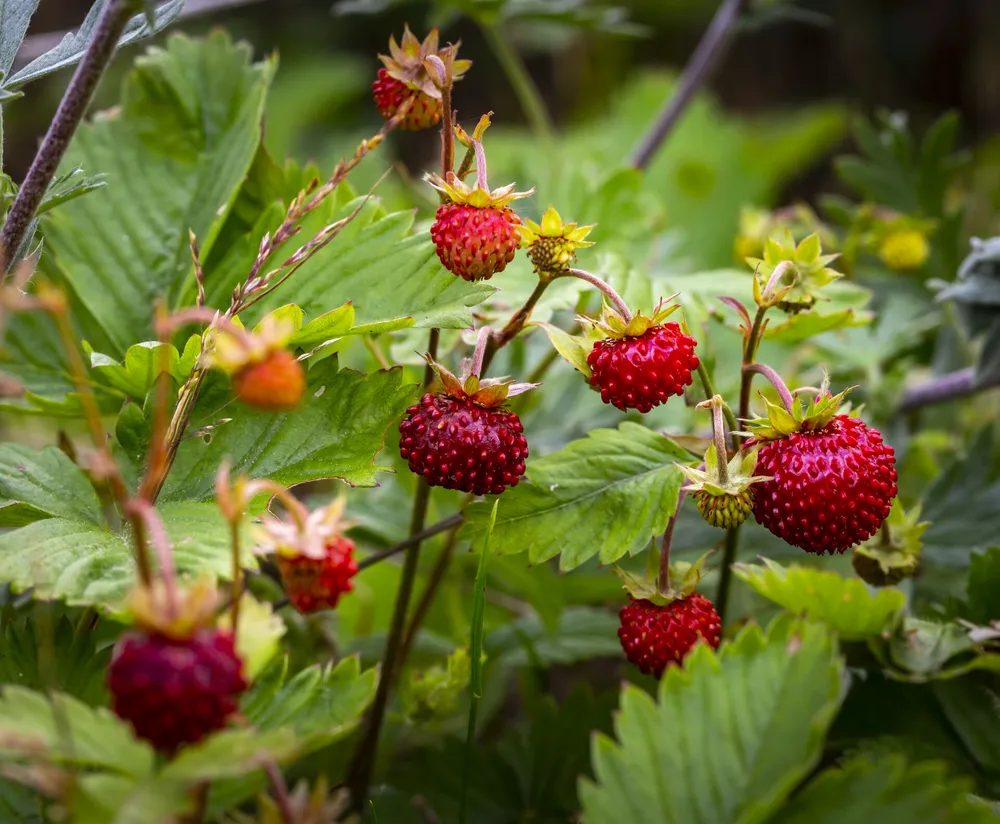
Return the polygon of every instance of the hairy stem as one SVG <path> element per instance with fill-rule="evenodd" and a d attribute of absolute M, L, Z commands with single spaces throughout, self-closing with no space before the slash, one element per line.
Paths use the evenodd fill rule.
<path fill-rule="evenodd" d="M 479 379 L 482 376 L 484 368 L 484 360 L 487 349 L 492 333 L 490 327 L 486 326 L 480 328 L 477 336 L 477 340 L 471 365 L 471 374 Z"/>
<path fill-rule="evenodd" d="M 446 84 L 441 90 L 442 94 L 442 107 L 443 111 L 442 122 L 442 148 L 441 152 L 442 168 L 442 178 L 447 181 L 449 173 L 454 171 L 454 145 L 455 141 L 452 104 L 452 90 L 450 84 Z"/>
<path fill-rule="evenodd" d="M 597 287 L 615 306 L 627 323 L 632 319 L 632 314 L 624 300 L 613 288 L 598 276 L 584 270 L 572 268 L 563 273 L 560 273 L 559 277 L 570 276 L 575 277 L 583 280 Z"/>
<path fill-rule="evenodd" d="M 537 137 L 548 147 L 555 143 L 555 130 L 543 99 L 520 57 L 510 46 L 506 38 L 493 25 L 483 24 L 481 28 L 485 38 L 511 84 L 532 129 Z"/>
<path fill-rule="evenodd" d="M 708 373 L 703 361 L 699 360 L 697 371 L 705 393 L 706 400 L 710 400 L 717 395 L 714 385 Z M 729 406 L 723 403 L 722 406 L 722 412 L 724 416 L 731 433 L 737 431 L 739 427 L 735 416 Z M 737 448 L 734 435 L 733 449 Z"/>
<path fill-rule="evenodd" d="M 497 351 L 502 348 L 515 338 L 523 329 L 532 311 L 552 280 L 545 278 L 538 281 L 535 288 L 522 307 L 518 309 L 499 332 L 493 336 L 489 342 L 484 356 L 483 369 L 488 368 Z"/>
<path fill-rule="evenodd" d="M 355 809 L 361 809 L 367 796 L 377 754 L 378 740 L 394 679 L 410 600 L 412 595 L 418 567 L 420 542 L 415 542 L 407 551 L 381 667 L 380 679 L 362 740 L 356 753 L 347 781 Z M 429 485 L 420 478 L 415 496 L 410 528 L 411 537 L 419 534 L 424 528 L 430 490 Z"/>
<path fill-rule="evenodd" d="M 984 391 L 1000 387 L 1000 372 L 985 376 L 982 380 L 977 381 L 975 367 L 970 367 L 933 378 L 926 382 L 910 388 L 903 396 L 898 409 L 899 413 L 909 413 L 925 407 L 960 399 Z"/>
<path fill-rule="evenodd" d="M 393 546 L 365 558 L 357 563 L 359 572 L 382 561 L 394 556 L 418 543 L 462 524 L 463 520 L 463 513 L 457 513 L 422 530 L 418 533 Z"/>
<path fill-rule="evenodd" d="M 735 527 L 727 530 L 724 555 L 720 571 L 720 576 L 715 606 L 720 617 L 720 624 L 724 627 L 727 611 L 732 579 L 732 567 L 736 560 L 740 538 L 740 527 Z"/>
<path fill-rule="evenodd" d="M 723 412 L 724 404 L 720 396 L 715 395 L 712 400 L 713 432 L 717 461 L 717 481 L 720 486 L 725 487 L 729 484 L 728 467 L 728 449 L 727 445 L 728 441 Z"/>
<path fill-rule="evenodd" d="M 136 6 L 135 0 L 110 0 L 100 14 L 91 40 L 58 107 L 50 126 L 9 211 L 0 236 L 0 275 L 5 276 L 11 267 L 73 135 L 84 117 L 100 80 L 112 58 L 119 39 Z"/>
<path fill-rule="evenodd" d="M 232 633 L 234 644 L 237 638 L 240 613 L 240 604 L 242 592 L 242 571 L 240 553 L 240 518 L 230 520 L 230 527 L 232 562 L 232 575 L 231 596 L 232 600 L 231 611 Z"/>
<path fill-rule="evenodd" d="M 743 366 L 743 371 L 744 375 L 748 373 L 753 374 L 762 374 L 773 385 L 779 396 L 785 409 L 791 414 L 794 402 L 794 397 L 778 373 L 772 368 L 764 364 L 758 363 L 751 363 Z"/>
<path fill-rule="evenodd" d="M 648 166 L 679 120 L 688 105 L 712 74 L 731 43 L 736 30 L 736 24 L 748 0 L 724 0 L 687 64 L 669 100 L 636 149 L 630 161 L 631 167 L 642 170 Z"/>
<path fill-rule="evenodd" d="M 662 540 L 658 580 L 657 585 L 661 594 L 667 594 L 670 590 L 670 553 L 673 533 L 680 508 L 687 494 L 686 487 L 681 489 L 679 495 L 675 511 L 668 521 Z"/>
<path fill-rule="evenodd" d="M 759 345 L 762 337 L 764 322 L 767 312 L 767 307 L 759 307 L 756 314 L 750 331 L 744 345 L 743 365 L 744 367 L 754 362 Z M 749 418 L 749 412 L 750 396 L 753 374 L 744 370 L 742 373 L 738 419 L 743 422 Z"/>

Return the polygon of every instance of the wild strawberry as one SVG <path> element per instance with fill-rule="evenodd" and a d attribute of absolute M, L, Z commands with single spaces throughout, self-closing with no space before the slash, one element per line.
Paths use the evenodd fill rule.
<path fill-rule="evenodd" d="M 412 34 L 407 25 L 400 45 L 396 43 L 394 36 L 390 37 L 389 45 L 390 55 L 378 55 L 386 67 L 378 71 L 378 78 L 372 85 L 374 99 L 383 117 L 388 120 L 395 116 L 406 101 L 411 101 L 410 107 L 398 126 L 405 130 L 420 130 L 430 128 L 438 124 L 442 118 L 443 108 L 441 91 L 428 72 L 426 59 L 434 54 L 443 61 L 453 60 L 457 45 L 438 50 L 438 31 L 434 28 L 422 43 Z M 472 64 L 466 60 L 454 60 L 452 64 L 452 76 L 456 81 Z"/>
<path fill-rule="evenodd" d="M 108 682 L 114 712 L 132 725 L 137 736 L 148 741 L 159 751 L 171 753 L 183 745 L 195 743 L 225 726 L 228 719 L 237 709 L 237 698 L 248 686 L 230 633 L 212 629 L 202 629 L 186 639 L 174 639 L 160 635 L 131 632 L 120 640 L 109 669 Z"/>
<path fill-rule="evenodd" d="M 804 409 L 801 399 L 796 399 L 791 412 L 769 402 L 769 418 L 752 423 L 754 436 L 747 444 L 750 448 L 759 444 L 757 470 L 771 479 L 757 485 L 754 512 L 756 520 L 776 536 L 813 554 L 840 553 L 875 534 L 888 515 L 897 492 L 894 451 L 877 431 L 856 418 L 837 413 L 843 394 L 833 397 L 821 397 Z"/>
<path fill-rule="evenodd" d="M 504 270 L 521 244 L 518 229 L 521 223 L 520 218 L 508 205 L 513 200 L 529 196 L 534 190 L 515 192 L 513 184 L 491 191 L 488 187 L 486 162 L 481 143 L 475 139 L 477 159 L 477 182 L 471 188 L 450 171 L 445 181 L 436 175 L 427 175 L 426 180 L 447 198 L 438 209 L 430 233 L 440 260 L 450 272 L 468 281 L 485 280 Z"/>
<path fill-rule="evenodd" d="M 648 600 L 637 600 L 633 598 L 621 609 L 618 635 L 627 659 L 645 673 L 660 678 L 666 667 L 681 663 L 697 643 L 704 641 L 714 648 L 719 646 L 721 634 L 721 619 L 711 602 L 698 592 L 662 605 L 657 605 Z"/>
<path fill-rule="evenodd" d="M 527 220 L 519 230 L 521 245 L 525 248 L 537 274 L 543 277 L 567 271 L 576 259 L 576 249 L 591 246 L 593 242 L 584 240 L 594 226 L 578 226 L 574 223 L 564 223 L 555 208 L 551 206 L 544 213 L 540 224 Z"/>
<path fill-rule="evenodd" d="M 336 607 L 341 597 L 353 590 L 353 578 L 359 570 L 353 556 L 355 544 L 342 533 L 352 524 L 343 518 L 347 500 L 341 497 L 326 506 L 307 513 L 302 505 L 293 499 L 285 502 L 297 509 L 286 519 L 269 516 L 265 517 L 258 532 L 257 553 L 274 555 L 289 601 L 299 611 L 306 614 Z"/>
<path fill-rule="evenodd" d="M 893 585 L 914 574 L 918 568 L 922 547 L 922 535 L 929 526 L 929 522 L 919 522 L 922 507 L 918 505 L 906 513 L 897 499 L 894 503 L 887 519 L 875 536 L 854 549 L 852 556 L 852 564 L 858 576 L 871 586 L 882 587 Z"/>
<path fill-rule="evenodd" d="M 211 733 L 224 727 L 237 708 L 237 699 L 248 687 L 231 633 L 210 626 L 217 600 L 212 585 L 201 582 L 187 591 L 183 591 L 172 612 L 162 606 L 164 589 L 139 589 L 132 597 L 131 606 L 139 627 L 119 639 L 108 672 L 108 685 L 114 712 L 132 725 L 137 736 L 148 741 L 159 751 L 171 754 L 181 746 L 198 742 Z"/>
<path fill-rule="evenodd" d="M 501 406 L 507 398 L 533 388 L 528 384 L 512 384 L 469 377 L 463 383 L 453 374 L 435 364 L 444 385 L 444 392 L 424 394 L 419 404 L 410 407 L 400 425 L 400 455 L 407 460 L 411 471 L 424 477 L 429 485 L 459 490 L 477 495 L 499 494 L 509 487 L 516 486 L 525 470 L 528 447 L 518 415 Z"/>
<path fill-rule="evenodd" d="M 287 411 L 298 406 L 306 390 L 306 379 L 303 366 L 285 346 L 297 330 L 292 322 L 275 315 L 269 315 L 251 332 L 234 325 L 218 329 L 210 342 L 209 354 L 210 362 L 229 375 L 234 393 L 240 400 L 252 407 L 271 412 Z"/>
<path fill-rule="evenodd" d="M 266 411 L 278 412 L 297 408 L 306 390 L 305 372 L 301 364 L 293 354 L 284 348 L 269 353 L 262 361 L 249 363 L 232 377 L 232 385 L 235 396 L 249 406 Z"/>
<path fill-rule="evenodd" d="M 699 360 L 695 353 L 696 341 L 682 332 L 677 322 L 660 322 L 676 309 L 676 305 L 665 309 L 657 308 L 652 317 L 646 317 L 638 313 L 628 320 L 609 309 L 605 310 L 603 321 L 594 324 L 609 337 L 596 341 L 586 360 L 591 370 L 590 384 L 599 390 L 603 401 L 622 410 L 633 409 L 645 413 L 676 395 L 682 395 L 685 387 L 692 383 L 694 371 L 698 368 Z"/>

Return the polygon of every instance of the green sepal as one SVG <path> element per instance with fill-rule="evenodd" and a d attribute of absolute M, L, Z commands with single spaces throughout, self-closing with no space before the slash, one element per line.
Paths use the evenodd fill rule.
<path fill-rule="evenodd" d="M 468 399 L 483 408 L 496 408 L 502 406 L 507 399 L 523 393 L 538 386 L 540 384 L 518 383 L 509 378 L 482 379 L 468 372 L 469 361 L 463 363 L 465 373 L 462 379 L 427 355 L 425 359 L 441 380 L 446 395 L 458 400 Z"/>
<path fill-rule="evenodd" d="M 810 308 L 822 295 L 822 288 L 844 276 L 828 266 L 837 258 L 837 254 L 823 255 L 819 235 L 814 232 L 796 244 L 790 230 L 786 227 L 783 232 L 768 238 L 764 246 L 764 258 L 748 258 L 747 262 L 755 269 L 754 296 L 758 306 L 778 306 L 788 312 L 797 312 Z M 766 295 L 760 284 L 766 283 L 777 267 L 785 261 L 793 263 L 793 269 Z"/>
<path fill-rule="evenodd" d="M 690 483 L 686 488 L 689 493 L 703 491 L 714 496 L 728 495 L 733 496 L 741 495 L 754 484 L 771 480 L 770 476 L 755 476 L 758 447 L 738 451 L 727 463 L 728 482 L 724 484 L 719 474 L 717 447 L 712 442 L 704 454 L 705 470 L 678 463 L 677 466 Z"/>
<path fill-rule="evenodd" d="M 851 410 L 843 404 L 844 397 L 856 387 L 850 387 L 835 395 L 825 394 L 812 401 L 804 402 L 800 396 L 796 396 L 790 412 L 780 403 L 775 403 L 762 396 L 767 408 L 767 417 L 750 420 L 747 425 L 752 436 L 758 441 L 779 440 L 799 431 L 817 431 L 827 426 L 834 417 L 843 414 L 856 414 L 858 410 Z"/>
<path fill-rule="evenodd" d="M 670 565 L 670 573 L 667 591 L 662 591 L 658 585 L 655 574 L 648 572 L 643 578 L 630 573 L 615 564 L 615 570 L 622 581 L 624 590 L 636 600 L 647 600 L 658 606 L 666 606 L 674 601 L 684 599 L 692 594 L 700 581 L 704 564 L 711 552 L 707 552 L 693 563 L 679 562 Z"/>
<path fill-rule="evenodd" d="M 882 527 L 876 535 L 853 550 L 852 563 L 855 570 L 862 579 L 874 586 L 885 586 L 894 584 L 914 574 L 918 566 L 923 546 L 922 536 L 931 522 L 920 522 L 922 507 L 918 504 L 907 512 L 897 498 L 893 503 L 890 513 Z"/>
<path fill-rule="evenodd" d="M 626 320 L 619 312 L 605 301 L 600 320 L 583 317 L 577 319 L 583 325 L 590 325 L 608 337 L 619 339 L 641 336 L 651 328 L 662 323 L 674 312 L 681 307 L 676 303 L 666 305 L 676 298 L 677 293 L 670 297 L 659 301 L 652 314 L 648 316 L 644 315 L 640 312 L 636 312 L 630 320 Z"/>

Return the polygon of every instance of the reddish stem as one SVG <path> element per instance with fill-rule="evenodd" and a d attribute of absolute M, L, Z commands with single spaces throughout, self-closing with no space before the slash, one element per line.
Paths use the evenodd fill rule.
<path fill-rule="evenodd" d="M 475 349 L 471 366 L 471 374 L 478 378 L 481 377 L 484 364 L 484 359 L 487 347 L 491 337 L 492 331 L 489 326 L 484 326 L 479 330 Z"/>
<path fill-rule="evenodd" d="M 583 280 L 595 286 L 614 303 L 615 307 L 627 323 L 632 320 L 632 314 L 624 300 L 612 287 L 599 277 L 591 273 L 584 270 L 576 269 L 571 268 L 557 276 L 572 276 Z"/>
<path fill-rule="evenodd" d="M 127 506 L 138 514 L 148 530 L 158 561 L 166 595 L 168 615 L 172 619 L 178 615 L 179 608 L 176 577 L 176 573 L 170 540 L 160 517 L 153 506 L 146 499 L 132 499 Z"/>
<path fill-rule="evenodd" d="M 791 414 L 793 409 L 794 399 L 786 384 L 775 370 L 765 364 L 757 363 L 752 363 L 743 365 L 743 374 L 760 374 L 769 380 L 776 390 L 786 410 Z"/>

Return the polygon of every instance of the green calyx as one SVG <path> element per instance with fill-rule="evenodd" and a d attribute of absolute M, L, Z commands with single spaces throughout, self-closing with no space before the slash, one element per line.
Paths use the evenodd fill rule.
<path fill-rule="evenodd" d="M 668 584 L 665 590 L 660 588 L 650 575 L 640 577 L 621 569 L 616 564 L 615 569 L 623 583 L 623 589 L 636 600 L 647 600 L 658 606 L 665 606 L 675 601 L 684 599 L 694 592 L 703 574 L 703 566 L 710 553 L 706 553 L 693 563 L 679 562 L 670 565 L 670 572 Z"/>
<path fill-rule="evenodd" d="M 601 318 L 598 320 L 582 317 L 578 319 L 582 323 L 589 324 L 607 337 L 618 339 L 641 336 L 651 328 L 662 323 L 674 312 L 680 308 L 680 304 L 665 305 L 676 298 L 676 294 L 658 303 L 651 316 L 647 316 L 638 311 L 628 320 L 608 304 L 604 305 Z"/>
<path fill-rule="evenodd" d="M 446 197 L 449 202 L 479 208 L 506 209 L 514 200 L 530 196 L 534 192 L 534 188 L 524 192 L 515 191 L 516 185 L 512 184 L 496 189 L 490 190 L 480 185 L 478 181 L 472 187 L 460 179 L 452 172 L 448 172 L 447 181 L 434 173 L 427 174 L 424 180 Z"/>
<path fill-rule="evenodd" d="M 767 408 L 767 416 L 749 421 L 747 425 L 751 435 L 758 441 L 779 440 L 797 432 L 806 431 L 818 431 L 827 426 L 837 415 L 850 413 L 849 407 L 843 406 L 843 400 L 852 387 L 832 396 L 825 391 L 811 401 L 803 401 L 802 396 L 796 396 L 790 411 L 780 404 L 763 398 Z"/>
<path fill-rule="evenodd" d="M 839 255 L 823 255 L 819 235 L 815 233 L 809 235 L 797 244 L 787 227 L 781 235 L 769 237 L 764 245 L 764 258 L 747 258 L 748 263 L 755 268 L 754 289 L 755 302 L 762 307 L 776 306 L 791 314 L 810 309 L 821 295 L 822 289 L 844 275 L 827 266 Z M 786 264 L 776 283 L 769 284 L 771 277 L 782 264 Z"/>
<path fill-rule="evenodd" d="M 929 522 L 920 522 L 921 506 L 917 505 L 907 512 L 896 498 L 889 515 L 879 532 L 865 543 L 855 548 L 852 558 L 852 563 L 858 575 L 872 586 L 889 586 L 913 575 L 918 566 L 923 546 L 922 535 L 929 526 Z"/>
<path fill-rule="evenodd" d="M 457 400 L 469 400 L 477 405 L 488 409 L 501 407 L 508 398 L 521 394 L 538 386 L 540 384 L 518 383 L 509 378 L 483 379 L 471 373 L 469 361 L 463 362 L 463 374 L 461 378 L 428 356 L 426 360 L 439 377 L 448 396 Z"/>
<path fill-rule="evenodd" d="M 753 505 L 754 485 L 769 480 L 769 476 L 755 476 L 757 448 L 739 452 L 728 461 L 725 472 L 720 472 L 717 448 L 713 442 L 705 453 L 705 470 L 680 464 L 676 464 L 688 480 L 687 491 L 694 495 L 698 510 L 706 521 L 715 527 L 728 528 L 742 524 L 749 515 Z"/>

